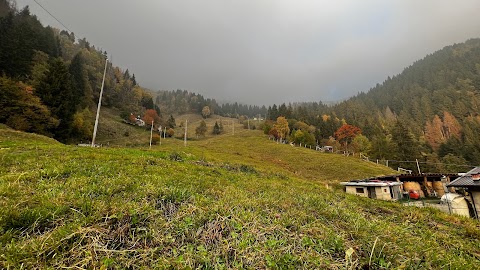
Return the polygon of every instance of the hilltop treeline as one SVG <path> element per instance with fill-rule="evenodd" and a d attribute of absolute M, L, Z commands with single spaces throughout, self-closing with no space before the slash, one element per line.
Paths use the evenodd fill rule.
<path fill-rule="evenodd" d="M 4 123 L 15 129 L 52 136 L 61 141 L 88 140 L 92 135 L 95 107 L 98 100 L 106 61 L 107 53 L 89 43 L 85 38 L 79 39 L 73 33 L 43 26 L 35 16 L 30 14 L 28 6 L 21 10 L 17 10 L 14 1 L 0 0 L 0 123 Z M 134 74 L 108 63 L 103 98 L 103 105 L 121 110 L 126 115 L 133 112 L 140 114 L 147 109 L 156 109 L 159 113 L 159 108 L 155 106 L 151 94 L 137 84 Z"/>
<path fill-rule="evenodd" d="M 234 103 L 224 103 L 220 104 L 214 99 L 206 98 L 201 95 L 190 92 L 186 90 L 176 90 L 172 91 L 157 91 L 156 103 L 161 109 L 163 114 L 176 114 L 193 113 L 200 114 L 202 110 L 205 106 L 208 106 L 212 112 L 218 115 L 229 117 L 236 117 L 243 116 L 254 117 L 265 116 L 267 112 L 267 108 L 264 106 L 260 107 L 260 106 L 240 104 L 236 102 Z"/>
<path fill-rule="evenodd" d="M 360 127 L 363 133 L 369 140 L 370 145 L 368 153 L 372 159 L 417 160 L 429 163 L 422 165 L 430 170 L 446 170 L 445 164 L 480 164 L 480 118 L 479 114 L 480 98 L 480 39 L 471 39 L 464 43 L 448 46 L 414 63 L 397 76 L 387 78 L 382 84 L 378 84 L 366 93 L 362 93 L 332 107 L 321 103 L 305 103 L 274 105 L 268 108 L 269 119 L 275 120 L 280 115 L 304 122 L 317 128 L 319 137 L 326 138 L 334 135 L 335 130 L 345 123 Z M 403 164 L 403 166 L 413 168 L 415 164 Z"/>

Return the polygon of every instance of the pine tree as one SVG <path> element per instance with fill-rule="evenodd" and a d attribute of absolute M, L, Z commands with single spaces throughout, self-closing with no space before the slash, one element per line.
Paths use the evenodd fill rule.
<path fill-rule="evenodd" d="M 72 77 L 72 88 L 73 92 L 72 97 L 72 103 L 76 106 L 77 110 L 82 109 L 88 106 L 93 104 L 93 92 L 90 85 L 88 81 L 88 74 L 84 66 L 84 61 L 81 51 L 74 56 L 69 67 L 69 72 Z"/>
<path fill-rule="evenodd" d="M 167 121 L 167 127 L 172 129 L 176 127 L 176 123 L 174 118 L 173 115 L 170 115 L 170 117 Z"/>
<path fill-rule="evenodd" d="M 395 153 L 394 155 L 398 161 L 412 161 L 421 157 L 420 152 L 420 145 L 415 140 L 414 136 L 406 125 L 402 121 L 398 120 L 397 121 L 392 131 L 392 139 L 395 144 Z M 401 166 L 412 169 L 416 167 L 411 163 L 401 163 Z"/>
<path fill-rule="evenodd" d="M 213 134 L 215 135 L 219 135 L 221 133 L 220 126 L 219 127 L 218 122 L 215 122 L 215 124 L 213 128 Z"/>
<path fill-rule="evenodd" d="M 205 121 L 202 120 L 199 125 L 196 129 L 195 132 L 197 136 L 205 136 L 205 134 L 207 131 L 207 126 L 205 122 Z"/>
<path fill-rule="evenodd" d="M 61 59 L 56 58 L 49 61 L 48 70 L 45 75 L 44 79 L 40 82 L 35 91 L 36 95 L 40 97 L 43 103 L 48 106 L 54 116 L 61 121 L 59 125 L 54 131 L 54 134 L 57 139 L 64 141 L 69 138 L 74 114 L 75 112 L 75 100 L 72 88 L 72 82 L 71 77 L 66 67 Z"/>
<path fill-rule="evenodd" d="M 131 79 L 132 81 L 132 85 L 135 86 L 137 85 L 137 80 L 136 82 L 135 74 L 133 74 Z"/>

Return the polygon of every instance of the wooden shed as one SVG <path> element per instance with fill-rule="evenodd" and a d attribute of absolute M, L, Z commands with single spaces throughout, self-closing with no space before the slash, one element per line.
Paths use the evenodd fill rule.
<path fill-rule="evenodd" d="M 346 193 L 354 194 L 359 196 L 373 198 L 371 199 L 392 200 L 396 200 L 401 199 L 402 194 L 401 189 L 402 182 L 378 181 L 353 181 L 349 182 L 342 182 L 341 184 L 345 186 Z"/>

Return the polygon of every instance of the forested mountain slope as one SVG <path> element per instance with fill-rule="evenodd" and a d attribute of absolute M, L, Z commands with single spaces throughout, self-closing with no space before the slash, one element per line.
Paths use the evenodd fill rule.
<path fill-rule="evenodd" d="M 12 1 L 0 0 L 0 123 L 4 123 L 16 129 L 48 135 L 64 142 L 86 140 L 91 139 L 96 106 L 99 96 L 107 56 L 107 52 L 93 46 L 84 38 L 79 40 L 74 34 L 49 27 L 43 27 L 36 17 L 30 14 L 28 7 L 18 11 Z M 112 107 L 122 111 L 126 118 L 132 113 L 142 116 L 147 109 L 159 111 L 153 102 L 152 95 L 145 89 L 139 86 L 134 75 L 127 70 L 124 71 L 108 62 L 106 71 L 103 101 L 104 106 Z"/>
<path fill-rule="evenodd" d="M 289 114 L 289 118 L 300 120 L 317 127 L 321 138 L 329 138 L 343 122 L 360 127 L 363 133 L 371 142 L 369 153 L 372 158 L 406 160 L 420 159 L 426 162 L 423 167 L 433 170 L 443 170 L 442 165 L 433 163 L 464 164 L 480 164 L 480 139 L 477 135 L 480 131 L 479 103 L 480 105 L 480 39 L 471 39 L 464 43 L 448 46 L 414 63 L 397 76 L 387 78 L 382 84 L 378 84 L 367 92 L 358 95 L 333 106 L 327 106 L 321 103 L 301 103 L 288 106 L 271 107 L 269 113 L 272 119 L 279 115 Z M 413 165 L 403 164 L 408 167 Z M 283 107 L 284 111 L 279 110 Z"/>

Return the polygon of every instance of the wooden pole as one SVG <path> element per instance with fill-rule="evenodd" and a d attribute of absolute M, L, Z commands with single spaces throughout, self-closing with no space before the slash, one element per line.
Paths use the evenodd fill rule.
<path fill-rule="evenodd" d="M 150 140 L 150 144 L 149 148 L 151 149 L 152 144 L 153 130 L 154 122 L 152 119 L 151 129 Z"/>
<path fill-rule="evenodd" d="M 185 128 L 184 143 L 185 148 L 187 145 L 187 130 L 188 120 L 186 120 L 185 123 Z"/>
<path fill-rule="evenodd" d="M 159 139 L 159 145 L 161 145 L 161 139 L 162 135 L 161 137 L 162 133 L 161 135 L 162 131 L 162 127 L 160 126 L 158 130 L 159 132 L 159 136 L 160 134 Z"/>

